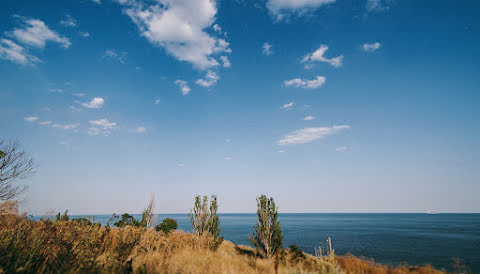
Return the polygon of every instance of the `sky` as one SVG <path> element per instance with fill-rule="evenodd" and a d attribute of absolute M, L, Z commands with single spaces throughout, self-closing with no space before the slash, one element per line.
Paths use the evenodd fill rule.
<path fill-rule="evenodd" d="M 192 207 L 195 195 L 218 195 L 220 212 L 256 212 L 256 196 L 263 194 L 274 197 L 281 212 L 480 212 L 480 157 L 480 1 L 312 0 L 152 0 L 11 1 L 0 2 L 0 139 L 18 139 L 39 165 L 33 177 L 18 183 L 29 185 L 29 190 L 22 198 L 22 207 L 32 215 L 68 210 L 72 214 L 140 213 L 153 195 L 158 213 L 186 213 Z"/>

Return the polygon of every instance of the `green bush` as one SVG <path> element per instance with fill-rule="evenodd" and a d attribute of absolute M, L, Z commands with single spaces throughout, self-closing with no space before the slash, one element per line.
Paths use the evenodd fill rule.
<path fill-rule="evenodd" d="M 177 228 L 177 221 L 173 219 L 169 218 L 167 218 L 163 220 L 161 224 L 156 226 L 155 229 L 158 231 L 162 231 L 166 234 L 167 234 L 172 230 L 176 230 Z"/>

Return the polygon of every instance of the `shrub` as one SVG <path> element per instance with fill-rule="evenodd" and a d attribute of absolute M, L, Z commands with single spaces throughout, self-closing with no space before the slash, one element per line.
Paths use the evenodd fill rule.
<path fill-rule="evenodd" d="M 158 231 L 162 231 L 166 234 L 167 234 L 172 230 L 176 230 L 177 228 L 177 221 L 173 219 L 169 218 L 167 218 L 163 220 L 161 224 L 156 226 L 156 230 Z"/>
<path fill-rule="evenodd" d="M 278 252 L 283 251 L 283 235 L 281 230 L 281 226 L 278 220 L 278 211 L 273 198 L 267 198 L 266 195 L 257 196 L 257 213 L 258 221 L 257 225 L 253 227 L 253 234 L 249 238 L 252 244 L 263 257 L 270 258 Z"/>

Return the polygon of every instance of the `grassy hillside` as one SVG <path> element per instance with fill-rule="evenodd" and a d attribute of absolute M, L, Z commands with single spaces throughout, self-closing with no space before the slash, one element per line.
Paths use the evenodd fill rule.
<path fill-rule="evenodd" d="M 125 272 L 148 273 L 276 273 L 367 273 L 441 273 L 428 266 L 422 267 L 403 267 L 391 268 L 351 256 L 328 256 L 319 258 L 293 250 L 287 249 L 281 255 L 269 260 L 262 258 L 250 247 L 237 245 L 225 240 L 216 250 L 213 236 L 205 235 L 200 237 L 183 231 L 173 231 L 167 234 L 143 227 L 128 226 L 121 228 L 102 227 L 87 220 L 51 221 L 33 221 L 19 215 L 2 215 L 0 219 L 0 272 L 96 272 L 119 273 Z"/>

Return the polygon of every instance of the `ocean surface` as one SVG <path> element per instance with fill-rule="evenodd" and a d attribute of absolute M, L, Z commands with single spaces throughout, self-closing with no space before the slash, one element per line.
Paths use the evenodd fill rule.
<path fill-rule="evenodd" d="M 395 265 L 406 263 L 413 265 L 421 265 L 430 264 L 439 269 L 453 270 L 454 258 L 460 258 L 466 266 L 475 273 L 480 273 L 480 214 L 440 214 L 436 215 L 422 214 L 403 214 L 323 213 L 301 214 L 294 213 L 290 214 L 278 214 L 284 236 L 284 246 L 297 245 L 305 252 L 314 254 L 314 247 L 325 246 L 325 240 L 330 236 L 336 254 L 342 255 L 349 253 L 362 257 L 372 258 L 377 262 Z M 219 214 L 222 229 L 221 234 L 226 239 L 238 244 L 250 245 L 247 236 L 252 233 L 252 228 L 256 223 L 256 214 Z M 191 232 L 191 226 L 187 214 L 159 214 L 158 222 L 168 217 L 177 220 L 180 229 Z M 105 225 L 112 215 L 94 215 L 95 221 Z M 72 215 L 71 218 L 88 216 L 76 216 Z M 140 214 L 133 217 L 140 218 Z"/>

